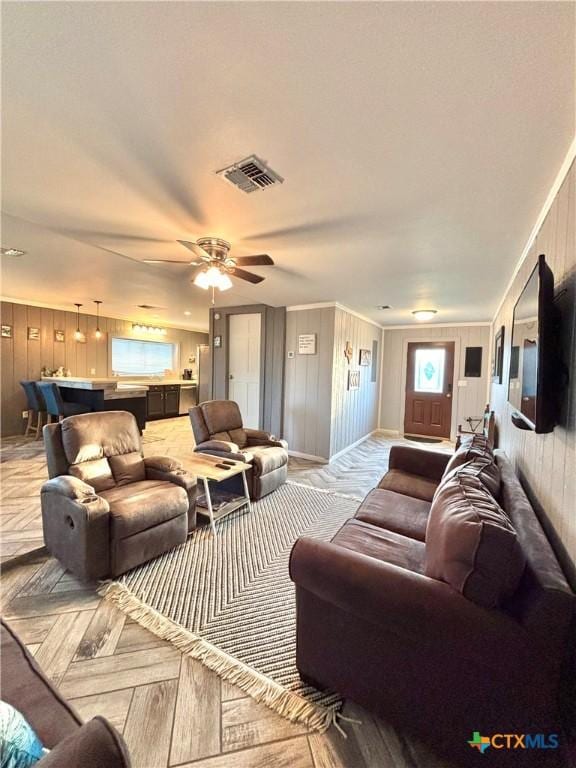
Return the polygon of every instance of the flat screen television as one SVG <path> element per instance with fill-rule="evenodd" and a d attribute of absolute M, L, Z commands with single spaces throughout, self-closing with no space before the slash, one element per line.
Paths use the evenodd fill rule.
<path fill-rule="evenodd" d="M 558 410 L 558 358 L 557 350 L 558 326 L 557 312 L 554 303 L 554 280 L 552 272 L 546 263 L 544 255 L 539 255 L 538 261 L 518 299 L 514 309 L 508 387 L 508 399 L 514 410 L 511 417 L 515 426 L 541 433 L 551 432 L 557 422 Z"/>

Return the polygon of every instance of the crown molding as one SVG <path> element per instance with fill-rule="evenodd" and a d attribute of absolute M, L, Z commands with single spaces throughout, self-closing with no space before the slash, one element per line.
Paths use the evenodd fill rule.
<path fill-rule="evenodd" d="M 299 311 L 303 311 L 326 308 L 334 308 L 339 309 L 353 316 L 382 330 L 384 326 L 346 306 L 338 302 L 319 302 L 315 303 L 302 305 L 294 305 L 285 307 L 287 312 Z"/>
<path fill-rule="evenodd" d="M 113 316 L 101 313 L 100 318 L 115 319 L 138 324 L 154 325 L 160 327 L 170 328 L 176 330 L 193 332 L 208 335 L 208 330 L 195 327 L 185 327 L 161 321 L 139 321 L 135 319 L 134 315 L 130 316 L 117 314 Z M 76 309 L 71 305 L 62 305 L 17 298 L 0 295 L 0 301 L 15 304 L 67 312 L 76 313 Z M 89 316 L 96 317 L 96 312 L 81 312 L 81 317 Z"/>
<path fill-rule="evenodd" d="M 504 302 L 510 291 L 517 276 L 531 249 L 540 230 L 573 163 L 576 158 L 576 137 L 575 135 L 560 168 L 557 175 L 550 189 L 530 234 L 525 246 L 513 272 L 496 310 L 493 317 L 492 323 L 494 323 L 503 306 Z"/>
<path fill-rule="evenodd" d="M 492 321 L 479 321 L 463 322 L 441 323 L 420 323 L 416 320 L 414 323 L 408 324 L 382 326 L 383 330 L 413 330 L 421 328 L 425 329 L 442 328 L 467 327 L 486 327 L 492 325 Z"/>

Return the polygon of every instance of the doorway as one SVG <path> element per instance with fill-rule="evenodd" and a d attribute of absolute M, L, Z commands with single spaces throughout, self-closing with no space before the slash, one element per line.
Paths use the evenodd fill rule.
<path fill-rule="evenodd" d="M 404 433 L 409 434 L 449 439 L 451 434 L 453 390 L 454 357 L 455 342 L 409 342 L 407 353 L 407 368 L 405 402 Z"/>
<path fill-rule="evenodd" d="M 238 403 L 245 428 L 259 429 L 260 415 L 261 341 L 261 313 L 253 314 L 238 314 L 230 315 L 229 320 L 228 382 L 228 398 Z"/>

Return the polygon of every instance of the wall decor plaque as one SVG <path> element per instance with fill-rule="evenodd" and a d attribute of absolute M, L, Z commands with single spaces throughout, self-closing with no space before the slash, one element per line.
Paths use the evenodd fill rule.
<path fill-rule="evenodd" d="M 27 336 L 28 340 L 39 340 L 40 338 L 40 329 L 37 327 L 28 327 L 28 332 Z"/>
<path fill-rule="evenodd" d="M 358 390 L 360 387 L 360 370 L 349 370 L 348 373 L 348 387 L 347 387 L 349 391 L 354 390 Z"/>
<path fill-rule="evenodd" d="M 63 330 L 56 330 L 55 328 L 54 333 L 54 341 L 57 342 L 64 343 L 65 341 L 65 331 Z"/>
<path fill-rule="evenodd" d="M 367 366 L 371 365 L 372 354 L 371 350 L 365 349 L 360 349 L 359 354 L 359 364 L 362 366 Z"/>
<path fill-rule="evenodd" d="M 300 334 L 298 337 L 298 354 L 307 355 L 312 355 L 316 354 L 316 333 L 310 334 Z"/>
<path fill-rule="evenodd" d="M 12 326 L 3 324 L 1 326 L 1 337 L 4 338 L 12 338 L 13 333 L 12 332 Z"/>

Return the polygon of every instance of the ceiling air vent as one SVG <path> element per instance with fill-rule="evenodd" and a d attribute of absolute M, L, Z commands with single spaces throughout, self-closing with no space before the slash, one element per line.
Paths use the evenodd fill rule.
<path fill-rule="evenodd" d="M 136 306 L 139 308 L 145 310 L 163 310 L 167 308 L 163 307 L 152 305 L 145 304 L 141 304 Z"/>
<path fill-rule="evenodd" d="M 262 190 L 283 183 L 284 179 L 274 171 L 268 167 L 266 163 L 255 155 L 252 155 L 232 165 L 216 171 L 216 174 L 224 179 L 244 192 L 248 194 L 258 190 Z"/>

